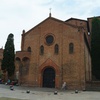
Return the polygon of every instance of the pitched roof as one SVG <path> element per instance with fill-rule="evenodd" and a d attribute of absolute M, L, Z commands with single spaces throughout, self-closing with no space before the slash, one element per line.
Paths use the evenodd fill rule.
<path fill-rule="evenodd" d="M 51 19 L 58 22 L 62 23 L 66 25 L 68 25 L 74 28 L 78 28 L 79 27 L 68 23 L 66 23 L 66 22 L 53 17 L 49 17 L 47 18 L 35 26 L 25 33 L 26 34 L 33 30 L 34 29 L 38 26 L 40 25 L 49 19 Z"/>
<path fill-rule="evenodd" d="M 80 19 L 74 18 L 69 18 L 69 19 L 64 22 L 66 22 L 72 20 L 76 20 L 83 21 L 87 22 L 87 20 Z"/>

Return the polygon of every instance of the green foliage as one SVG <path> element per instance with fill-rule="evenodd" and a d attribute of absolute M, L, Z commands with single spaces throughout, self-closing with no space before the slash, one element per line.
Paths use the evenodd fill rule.
<path fill-rule="evenodd" d="M 97 79 L 100 79 L 100 20 L 96 18 L 93 18 L 92 23 L 92 28 L 91 41 L 91 50 L 92 62 L 92 66 L 93 76 L 94 74 Z"/>
<path fill-rule="evenodd" d="M 0 70 L 0 78 L 2 78 L 2 72 Z"/>
<path fill-rule="evenodd" d="M 12 76 L 14 74 L 15 68 L 14 62 L 15 56 L 14 42 L 13 36 L 14 37 L 12 33 L 11 32 L 8 36 L 7 41 L 5 45 L 5 48 L 3 54 L 3 58 L 2 62 L 1 67 L 3 71 L 7 71 L 8 73 L 8 77 Z"/>

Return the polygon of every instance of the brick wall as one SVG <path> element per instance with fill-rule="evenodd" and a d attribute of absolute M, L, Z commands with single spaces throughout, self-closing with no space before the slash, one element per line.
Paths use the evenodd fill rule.
<path fill-rule="evenodd" d="M 91 69 L 88 69 L 88 64 L 87 62 L 91 62 L 90 61 L 88 57 L 87 59 L 87 54 L 90 58 L 89 53 L 88 51 L 87 53 L 87 47 L 85 46 L 84 37 L 83 32 L 84 34 L 84 30 L 81 28 L 77 26 L 68 24 L 67 23 L 50 17 L 51 18 L 48 18 L 39 24 L 38 25 L 22 35 L 22 50 L 19 55 L 17 51 L 16 57 L 18 57 L 22 59 L 25 57 L 29 57 L 30 62 L 29 67 L 29 72 L 27 76 L 25 77 L 21 77 L 23 84 L 26 84 L 33 86 L 38 86 L 42 87 L 43 81 L 43 76 L 42 78 L 43 70 L 49 66 L 50 66 L 53 68 L 54 68 L 56 74 L 55 79 L 55 87 L 60 88 L 62 84 L 64 81 L 66 82 L 69 89 L 73 89 L 77 88 L 80 89 L 84 89 L 85 87 L 85 85 L 86 77 L 89 77 L 88 73 L 86 76 L 85 72 L 85 71 L 87 72 Z M 51 35 L 54 37 L 54 41 L 52 45 L 48 46 L 46 43 L 46 39 L 45 39 L 47 35 Z M 74 45 L 74 50 L 73 54 L 69 54 L 69 43 L 73 43 Z M 57 54 L 54 53 L 54 48 L 55 44 L 58 44 L 59 48 L 59 53 Z M 26 53 L 26 55 L 24 54 L 23 56 L 23 51 L 27 51 L 28 46 L 29 47 L 31 47 L 31 54 Z M 44 54 L 42 55 L 40 55 L 40 46 L 43 45 L 44 47 Z M 24 82 L 25 79 L 28 82 L 26 83 Z M 84 60 L 84 59 L 86 59 L 86 63 Z M 90 68 L 91 66 L 91 65 L 89 66 Z M 80 30 L 78 29 L 80 28 Z M 24 39 L 23 37 L 24 35 Z M 87 33 L 87 30 L 86 31 Z"/>

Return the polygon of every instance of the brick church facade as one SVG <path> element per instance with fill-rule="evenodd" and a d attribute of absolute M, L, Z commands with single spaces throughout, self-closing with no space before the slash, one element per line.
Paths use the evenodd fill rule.
<path fill-rule="evenodd" d="M 86 83 L 87 81 L 91 81 L 91 65 L 90 46 L 90 38 L 88 34 L 89 30 L 89 25 L 88 21 L 79 19 L 71 18 L 65 21 L 59 20 L 55 18 L 53 18 L 50 14 L 50 16 L 40 23 L 28 31 L 23 30 L 22 34 L 21 51 L 17 51 L 16 54 L 16 76 L 19 80 L 19 84 L 29 86 L 45 87 L 56 88 L 61 88 L 63 82 L 66 82 L 68 90 L 69 89 L 85 89 L 86 87 Z"/>

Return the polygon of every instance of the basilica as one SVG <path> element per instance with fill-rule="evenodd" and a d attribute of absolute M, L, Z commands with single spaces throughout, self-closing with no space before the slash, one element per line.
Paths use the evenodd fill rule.
<path fill-rule="evenodd" d="M 16 59 L 15 65 L 16 63 L 16 76 L 19 81 L 19 84 L 25 86 L 41 87 L 56 88 L 61 88 L 62 84 L 66 81 L 67 89 L 80 89 L 82 90 L 86 88 L 86 82 L 91 81 L 92 77 L 91 72 L 91 64 L 90 45 L 90 40 L 91 24 L 92 18 L 88 18 L 87 20 L 78 19 L 74 18 L 66 19 L 68 20 L 63 21 L 59 19 L 52 17 L 50 12 L 49 17 L 48 17 L 37 25 L 33 27 L 26 32 L 25 30 L 22 31 L 21 46 L 21 51 L 17 51 L 15 61 Z"/>

